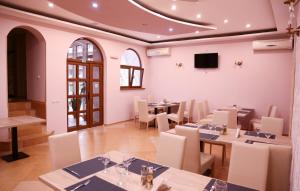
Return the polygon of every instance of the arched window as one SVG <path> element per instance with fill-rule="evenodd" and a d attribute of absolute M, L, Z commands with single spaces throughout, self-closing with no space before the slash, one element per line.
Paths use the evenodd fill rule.
<path fill-rule="evenodd" d="M 138 55 L 135 51 L 131 49 L 127 49 L 123 54 L 121 58 L 120 75 L 120 87 L 125 89 L 132 88 L 142 88 L 142 83 L 144 68 L 143 70 L 142 65 L 140 59 Z"/>

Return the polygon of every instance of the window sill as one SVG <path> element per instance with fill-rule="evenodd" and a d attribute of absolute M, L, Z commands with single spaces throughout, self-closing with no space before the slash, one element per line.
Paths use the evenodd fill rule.
<path fill-rule="evenodd" d="M 120 90 L 145 90 L 145 88 L 141 87 L 120 87 Z"/>

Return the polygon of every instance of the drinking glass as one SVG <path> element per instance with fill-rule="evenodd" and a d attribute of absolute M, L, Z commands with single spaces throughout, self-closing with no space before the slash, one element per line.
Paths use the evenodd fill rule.
<path fill-rule="evenodd" d="M 265 133 L 266 138 L 269 140 L 271 138 L 272 134 L 270 133 Z"/>
<path fill-rule="evenodd" d="M 115 165 L 115 167 L 114 167 L 116 171 L 119 176 L 117 184 L 118 185 L 122 187 L 123 185 L 123 180 L 124 170 L 125 170 L 123 165 Z"/>
<path fill-rule="evenodd" d="M 215 180 L 214 187 L 215 187 L 215 191 L 227 191 L 227 182 L 220 180 Z"/>
<path fill-rule="evenodd" d="M 260 133 L 260 129 L 258 128 L 256 128 L 257 137 L 259 137 Z"/>
<path fill-rule="evenodd" d="M 128 175 L 129 174 L 128 169 L 132 162 L 132 158 L 133 159 L 129 154 L 124 154 L 123 159 L 123 165 L 125 169 L 125 174 Z"/>
<path fill-rule="evenodd" d="M 110 156 L 107 154 L 106 154 L 102 156 L 102 162 L 104 165 L 104 173 L 107 173 L 107 166 L 110 162 Z"/>

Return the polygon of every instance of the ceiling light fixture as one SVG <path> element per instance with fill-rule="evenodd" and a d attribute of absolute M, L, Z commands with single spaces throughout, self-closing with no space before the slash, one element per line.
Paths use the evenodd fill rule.
<path fill-rule="evenodd" d="M 249 28 L 251 27 L 251 24 L 245 24 L 247 25 L 244 27 Z"/>
<path fill-rule="evenodd" d="M 98 3 L 94 2 L 92 4 L 93 9 L 94 8 L 98 8 Z"/>
<path fill-rule="evenodd" d="M 226 24 L 229 22 L 228 19 L 225 19 L 224 22 Z"/>
<path fill-rule="evenodd" d="M 158 35 L 156 38 L 160 39 L 161 37 Z"/>
<path fill-rule="evenodd" d="M 172 5 L 171 8 L 171 10 L 175 11 L 177 8 L 177 6 L 176 5 Z"/>
<path fill-rule="evenodd" d="M 196 17 L 198 19 L 199 19 L 203 16 L 201 14 L 197 14 Z"/>
<path fill-rule="evenodd" d="M 164 19 L 181 24 L 188 25 L 190 26 L 203 28 L 207 29 L 216 30 L 217 28 L 213 26 L 207 26 L 200 24 L 192 23 L 176 19 L 163 15 L 152 10 L 145 6 L 144 6 L 139 2 L 135 0 L 127 0 L 131 3 L 137 7 L 151 14 L 161 18 Z"/>
<path fill-rule="evenodd" d="M 195 31 L 196 34 L 199 34 L 199 31 Z"/>
<path fill-rule="evenodd" d="M 48 2 L 48 7 L 53 8 L 54 6 L 54 5 L 52 2 Z"/>
<path fill-rule="evenodd" d="M 173 28 L 169 28 L 169 31 L 172 32 L 173 32 L 174 29 Z"/>
<path fill-rule="evenodd" d="M 300 0 L 287 0 L 283 3 L 287 5 L 288 5 L 289 16 L 287 32 L 290 36 L 290 40 L 293 41 L 294 37 L 294 35 L 300 36 L 300 26 L 295 25 L 296 22 L 294 21 L 295 17 L 295 14 L 296 6 L 300 1 Z"/>

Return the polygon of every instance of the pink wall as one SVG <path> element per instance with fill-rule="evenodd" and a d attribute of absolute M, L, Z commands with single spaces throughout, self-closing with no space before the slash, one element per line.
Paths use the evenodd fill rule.
<path fill-rule="evenodd" d="M 300 190 L 300 116 L 300 64 L 300 37 L 296 37 L 294 54 L 294 58 L 296 63 L 295 79 L 294 100 L 293 116 L 292 123 L 292 133 L 293 153 L 293 162 L 291 188 L 292 191 L 296 191 Z M 297 19 L 298 27 L 300 24 L 300 7 L 298 4 L 298 17 L 298 21 Z"/>
<path fill-rule="evenodd" d="M 88 35 L 84 33 L 74 32 L 50 26 L 41 25 L 22 20 L 0 15 L 0 21 L 1 25 L 0 32 L 0 111 L 0 117 L 7 117 L 7 84 L 6 45 L 6 39 L 9 31 L 18 26 L 29 26 L 40 32 L 46 41 L 46 96 L 47 128 L 51 130 L 55 130 L 55 133 L 66 132 L 67 128 L 67 116 L 66 83 L 66 59 L 68 47 L 72 44 L 72 42 L 81 37 L 88 37 L 94 41 L 103 51 L 105 63 L 105 77 L 104 116 L 104 120 L 105 124 L 114 123 L 132 118 L 132 101 L 134 95 L 139 95 L 145 97 L 147 89 L 145 90 L 133 91 L 121 91 L 119 85 L 119 76 L 120 58 L 122 54 L 126 49 L 131 48 L 137 51 L 140 56 L 145 69 L 144 80 L 144 87 L 147 87 L 149 75 L 148 62 L 145 52 L 145 47 L 116 41 L 99 38 L 99 36 Z M 118 59 L 113 59 L 110 57 L 115 57 Z"/>
<path fill-rule="evenodd" d="M 36 101 L 45 102 L 46 86 L 46 56 L 45 43 L 44 39 L 40 36 L 40 40 L 36 37 L 29 33 L 26 37 L 26 46 L 27 79 L 27 99 Z"/>
<path fill-rule="evenodd" d="M 149 63 L 151 72 L 150 81 L 150 89 L 152 94 L 159 99 L 188 100 L 194 98 L 199 101 L 207 99 L 212 109 L 224 106 L 236 104 L 243 107 L 255 108 L 257 114 L 260 115 L 266 111 L 268 104 L 274 104 L 278 106 L 279 111 L 279 115 L 283 117 L 288 125 L 291 90 L 291 78 L 293 65 L 292 62 L 292 55 L 291 51 L 281 51 L 253 52 L 251 41 L 244 41 L 246 42 L 219 43 L 177 47 L 172 47 L 171 56 L 151 58 Z M 219 69 L 194 69 L 194 53 L 207 53 L 210 52 L 219 52 Z M 234 65 L 235 60 L 243 60 L 242 67 Z M 178 68 L 175 64 L 179 62 L 183 63 L 183 68 Z"/>

